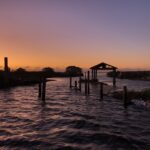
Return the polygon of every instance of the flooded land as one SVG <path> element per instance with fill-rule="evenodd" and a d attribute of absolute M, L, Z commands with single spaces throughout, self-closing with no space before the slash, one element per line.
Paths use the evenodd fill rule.
<path fill-rule="evenodd" d="M 120 150 L 118 149 L 127 150 L 148 150 L 150 147 L 150 109 L 148 108 L 136 105 L 132 105 L 126 109 L 123 106 L 122 101 L 108 96 L 105 96 L 103 101 L 100 101 L 96 86 L 91 87 L 91 92 L 89 95 L 85 96 L 84 92 L 75 91 L 69 88 L 69 78 L 55 78 L 55 81 L 51 81 L 47 83 L 46 101 L 44 102 L 38 98 L 38 85 L 17 87 L 3 90 L 0 91 L 0 149 L 8 150 L 9 149 L 17 150 L 24 149 L 22 150 L 33 149 L 45 149 L 51 150 L 62 149 L 81 150 L 104 150 Z M 147 88 L 150 84 L 149 82 L 139 81 L 139 82 L 124 80 L 121 83 L 118 79 L 117 84 L 122 85 L 127 84 L 131 88 Z M 110 84 L 111 78 L 103 78 L 103 80 Z"/>

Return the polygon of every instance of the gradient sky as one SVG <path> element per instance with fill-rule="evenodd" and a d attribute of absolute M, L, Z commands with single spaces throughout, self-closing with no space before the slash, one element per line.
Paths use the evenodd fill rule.
<path fill-rule="evenodd" d="M 48 66 L 56 68 L 63 68 L 69 65 L 75 65 L 87 68 L 103 61 L 111 64 L 120 68 L 127 68 L 150 69 L 150 0 L 0 0 L 0 66 L 3 66 L 3 57 L 8 55 L 9 59 L 10 67 L 20 67 L 35 68 Z"/>

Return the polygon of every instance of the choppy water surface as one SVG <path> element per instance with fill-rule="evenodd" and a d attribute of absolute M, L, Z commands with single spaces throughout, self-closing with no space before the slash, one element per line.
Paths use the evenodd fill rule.
<path fill-rule="evenodd" d="M 8 90 L 0 91 L 0 149 L 5 150 L 22 150 L 31 149 L 54 150 L 58 149 L 85 150 L 150 150 L 150 110 L 146 108 L 140 108 L 136 106 L 130 106 L 126 111 L 123 107 L 121 101 L 113 99 L 109 97 L 105 97 L 103 101 L 99 101 L 99 96 L 94 92 L 89 95 L 91 96 L 85 96 L 84 93 L 77 92 L 69 89 L 68 80 L 57 78 L 56 81 L 47 82 L 47 90 L 46 103 L 41 102 L 37 97 L 38 87 L 37 85 L 28 87 L 18 87 Z"/>

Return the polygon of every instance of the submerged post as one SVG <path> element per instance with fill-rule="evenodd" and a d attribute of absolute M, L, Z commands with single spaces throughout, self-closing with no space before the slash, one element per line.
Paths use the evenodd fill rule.
<path fill-rule="evenodd" d="M 100 82 L 100 100 L 103 100 L 103 84 L 104 83 Z"/>
<path fill-rule="evenodd" d="M 42 85 L 40 81 L 39 84 L 39 88 L 38 97 L 41 98 L 42 92 Z"/>
<path fill-rule="evenodd" d="M 77 81 L 75 81 L 75 89 L 77 89 Z"/>
<path fill-rule="evenodd" d="M 87 94 L 87 81 L 86 72 L 85 75 L 85 94 Z"/>
<path fill-rule="evenodd" d="M 95 70 L 95 79 L 97 83 L 97 70 Z"/>
<path fill-rule="evenodd" d="M 88 71 L 87 84 L 87 94 L 90 94 L 90 72 Z"/>
<path fill-rule="evenodd" d="M 43 79 L 42 88 L 42 100 L 45 101 L 46 89 L 46 78 Z"/>
<path fill-rule="evenodd" d="M 93 76 L 94 82 L 96 78 L 95 75 L 95 68 L 93 71 Z"/>
<path fill-rule="evenodd" d="M 79 89 L 81 92 L 81 75 L 79 78 Z"/>
<path fill-rule="evenodd" d="M 124 107 L 127 108 L 128 104 L 127 91 L 127 87 L 125 85 L 123 88 L 123 95 Z"/>
<path fill-rule="evenodd" d="M 116 87 L 116 69 L 113 69 L 113 87 Z"/>
<path fill-rule="evenodd" d="M 92 68 L 92 80 L 94 80 L 94 72 Z"/>
<path fill-rule="evenodd" d="M 70 75 L 70 88 L 72 88 L 72 77 Z"/>

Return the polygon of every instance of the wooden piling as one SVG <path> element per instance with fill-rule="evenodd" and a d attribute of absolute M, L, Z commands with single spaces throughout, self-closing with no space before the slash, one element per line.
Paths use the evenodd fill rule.
<path fill-rule="evenodd" d="M 103 100 L 103 84 L 104 83 L 100 82 L 100 100 Z"/>
<path fill-rule="evenodd" d="M 79 78 L 79 91 L 81 91 L 81 75 Z"/>
<path fill-rule="evenodd" d="M 86 72 L 85 75 L 85 94 L 87 94 L 87 81 Z"/>
<path fill-rule="evenodd" d="M 113 87 L 116 87 L 116 69 L 113 69 Z"/>
<path fill-rule="evenodd" d="M 95 70 L 95 79 L 97 83 L 97 70 Z"/>
<path fill-rule="evenodd" d="M 90 72 L 88 70 L 87 83 L 87 94 L 90 94 Z"/>
<path fill-rule="evenodd" d="M 72 77 L 70 75 L 70 88 L 72 88 Z"/>
<path fill-rule="evenodd" d="M 93 70 L 93 76 L 94 82 L 96 78 L 95 75 L 95 70 Z"/>
<path fill-rule="evenodd" d="M 45 101 L 46 89 L 46 79 L 44 78 L 42 85 L 42 100 Z"/>
<path fill-rule="evenodd" d="M 42 83 L 40 81 L 39 86 L 38 97 L 41 98 L 42 92 Z"/>
<path fill-rule="evenodd" d="M 77 81 L 75 81 L 75 89 L 77 89 Z"/>
<path fill-rule="evenodd" d="M 94 80 L 94 72 L 92 68 L 92 80 Z"/>
<path fill-rule="evenodd" d="M 125 85 L 123 88 L 123 97 L 124 107 L 127 108 L 128 104 L 127 89 L 127 87 Z"/>

